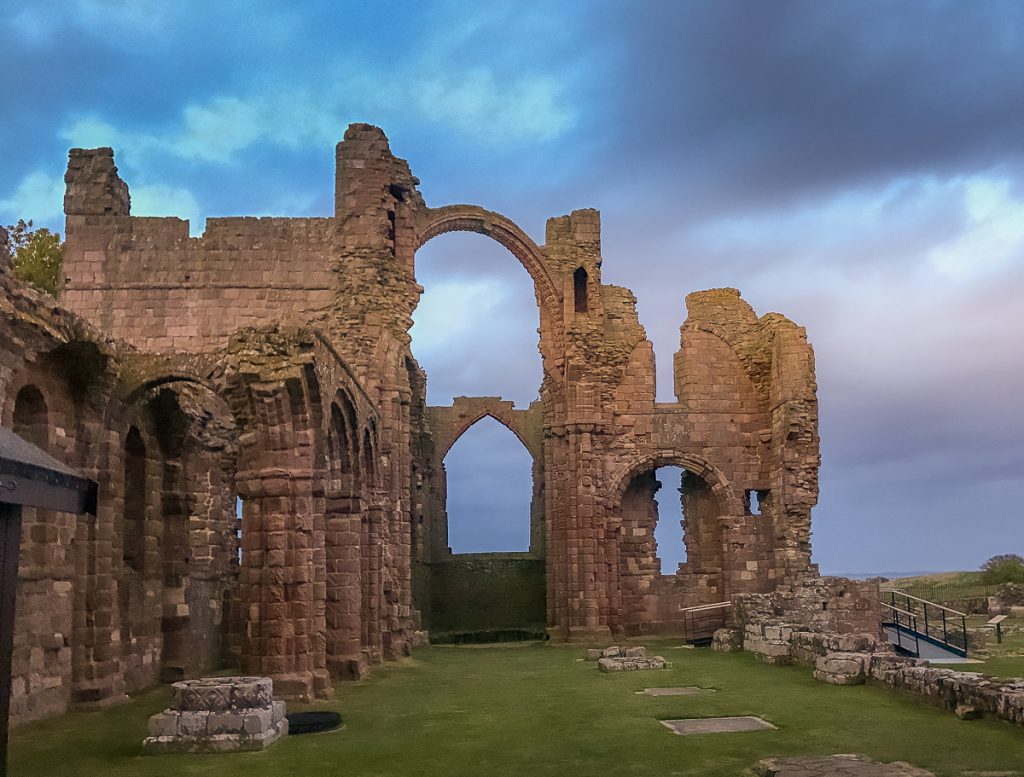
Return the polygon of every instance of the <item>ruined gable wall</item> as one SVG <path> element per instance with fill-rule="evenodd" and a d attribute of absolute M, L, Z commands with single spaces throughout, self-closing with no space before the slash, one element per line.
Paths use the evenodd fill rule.
<path fill-rule="evenodd" d="M 816 471 L 816 417 L 808 400 L 814 393 L 813 362 L 801 330 L 774 313 L 759 319 L 734 289 L 694 293 L 687 298 L 689 315 L 681 330 L 681 347 L 675 361 L 676 403 L 654 403 L 654 359 L 636 318 L 631 295 L 605 307 L 605 315 L 614 310 L 614 322 L 591 325 L 592 337 L 614 341 L 589 345 L 590 353 L 610 353 L 633 346 L 620 377 L 609 371 L 603 377 L 614 386 L 608 430 L 600 438 L 605 468 L 605 494 L 608 526 L 616 526 L 619 511 L 627 512 L 622 490 L 629 479 L 662 465 L 679 464 L 720 491 L 714 499 L 694 502 L 696 491 L 684 496 L 689 558 L 676 575 L 656 576 L 647 584 L 646 623 L 639 628 L 678 627 L 671 622 L 679 606 L 724 599 L 735 593 L 769 591 L 784 574 L 813 574 L 801 519 L 787 500 L 785 491 L 773 487 L 781 473 L 794 471 L 785 464 L 787 454 L 804 468 L 788 478 L 803 487 L 798 496 L 805 507 L 817 494 L 809 486 Z M 794 438 L 780 431 L 779 412 L 794 416 L 806 436 L 802 451 L 793 455 Z M 619 554 L 631 559 L 630 542 L 608 535 L 608 556 Z M 774 364 L 782 331 L 788 334 L 789 367 Z M 625 627 L 634 616 L 626 605 L 616 617 L 614 599 L 609 599 L 609 618 Z M 720 527 L 721 536 L 701 539 L 697 536 L 701 525 Z M 789 570 L 780 574 L 778 555 L 792 559 Z M 759 515 L 751 511 L 751 491 L 760 497 Z M 779 402 L 778 395 L 786 391 L 798 399 Z M 785 551 L 787 545 L 799 546 L 796 552 Z M 785 380 L 777 375 L 785 368 Z"/>

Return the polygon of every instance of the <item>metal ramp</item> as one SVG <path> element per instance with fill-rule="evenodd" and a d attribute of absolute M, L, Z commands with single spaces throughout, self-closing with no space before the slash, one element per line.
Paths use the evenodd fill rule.
<path fill-rule="evenodd" d="M 929 660 L 953 660 L 967 658 L 967 638 L 966 615 L 967 614 L 894 589 L 882 592 L 882 630 L 899 653 Z"/>

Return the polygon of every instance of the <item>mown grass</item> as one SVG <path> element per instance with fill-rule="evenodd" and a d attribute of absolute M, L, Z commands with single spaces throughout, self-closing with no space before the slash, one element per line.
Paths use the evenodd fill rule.
<path fill-rule="evenodd" d="M 21 728 L 12 735 L 10 776 L 140 777 L 301 775 L 309 777 L 547 776 L 603 775 L 736 777 L 760 758 L 776 755 L 859 752 L 883 761 L 905 760 L 944 775 L 958 775 L 965 770 L 1024 769 L 1024 730 L 996 721 L 963 721 L 892 691 L 876 687 L 837 687 L 815 682 L 807 669 L 762 666 L 749 654 L 723 654 L 650 643 L 674 662 L 672 670 L 604 675 L 591 663 L 577 661 L 583 650 L 575 645 L 483 648 L 436 647 L 419 650 L 412 660 L 376 668 L 370 680 L 338 686 L 337 699 L 320 707 L 340 710 L 346 723 L 342 731 L 286 739 L 266 752 L 253 754 L 145 756 L 140 748 L 148 716 L 168 703 L 166 689 L 147 692 L 123 706 L 95 713 L 75 713 Z M 678 737 L 659 724 L 658 719 L 748 714 L 761 716 L 779 727 L 774 731 Z M 697 685 L 716 689 L 715 694 L 654 698 L 634 693 L 646 686 Z"/>
<path fill-rule="evenodd" d="M 1024 677 L 1024 618 L 1007 618 L 1002 623 L 1002 642 L 997 644 L 994 630 L 990 626 L 986 630 L 984 646 L 970 651 L 970 657 L 984 661 L 980 664 L 953 665 L 951 668 L 980 672 L 999 677 Z M 977 630 L 985 625 L 989 619 L 988 615 L 968 617 L 968 628 Z"/>

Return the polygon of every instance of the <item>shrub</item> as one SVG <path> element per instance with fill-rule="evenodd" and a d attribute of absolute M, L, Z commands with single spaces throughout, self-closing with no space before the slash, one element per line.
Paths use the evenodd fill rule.
<path fill-rule="evenodd" d="M 994 584 L 1011 583 L 1024 584 L 1024 557 L 1016 554 L 1001 554 L 991 558 L 982 565 L 983 582 L 987 584 Z"/>
<path fill-rule="evenodd" d="M 59 234 L 51 233 L 47 228 L 31 229 L 32 221 L 19 220 L 17 224 L 0 230 L 0 258 L 13 258 L 13 273 L 19 278 L 55 296 L 59 286 L 63 255 L 63 247 Z"/>

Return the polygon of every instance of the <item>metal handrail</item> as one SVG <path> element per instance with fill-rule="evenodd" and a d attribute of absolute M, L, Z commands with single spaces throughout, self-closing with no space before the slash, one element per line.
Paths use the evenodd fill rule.
<path fill-rule="evenodd" d="M 916 656 L 920 654 L 916 614 L 899 608 L 892 604 L 881 601 L 882 606 L 887 608 L 896 614 L 892 625 L 894 626 L 897 646 Z M 913 648 L 903 646 L 905 632 L 909 632 L 907 641 Z M 901 621 L 901 615 L 906 616 L 907 622 L 905 626 Z"/>
<path fill-rule="evenodd" d="M 967 656 L 967 637 L 966 614 L 905 593 L 897 589 L 889 589 L 883 592 L 890 600 L 880 602 L 886 607 L 911 619 L 905 627 L 900 621 L 900 615 L 896 616 L 897 633 L 901 627 L 912 629 L 915 634 L 945 647 L 952 651 Z M 899 608 L 896 604 L 898 596 L 906 609 Z M 923 623 L 923 627 L 918 626 L 919 618 Z M 955 617 L 949 619 L 950 614 Z"/>
<path fill-rule="evenodd" d="M 690 607 L 680 607 L 679 611 L 683 613 L 695 612 L 726 607 L 731 606 L 732 602 L 730 601 L 716 603 L 692 606 Z"/>
<path fill-rule="evenodd" d="M 884 589 L 880 593 L 895 593 L 908 599 L 914 600 L 935 608 L 947 611 L 959 617 L 965 617 L 968 615 L 963 612 L 908 594 L 898 589 Z"/>
<path fill-rule="evenodd" d="M 879 602 L 884 606 L 894 611 L 911 617 L 916 619 L 917 615 L 910 611 L 902 609 L 892 604 L 883 601 Z"/>

